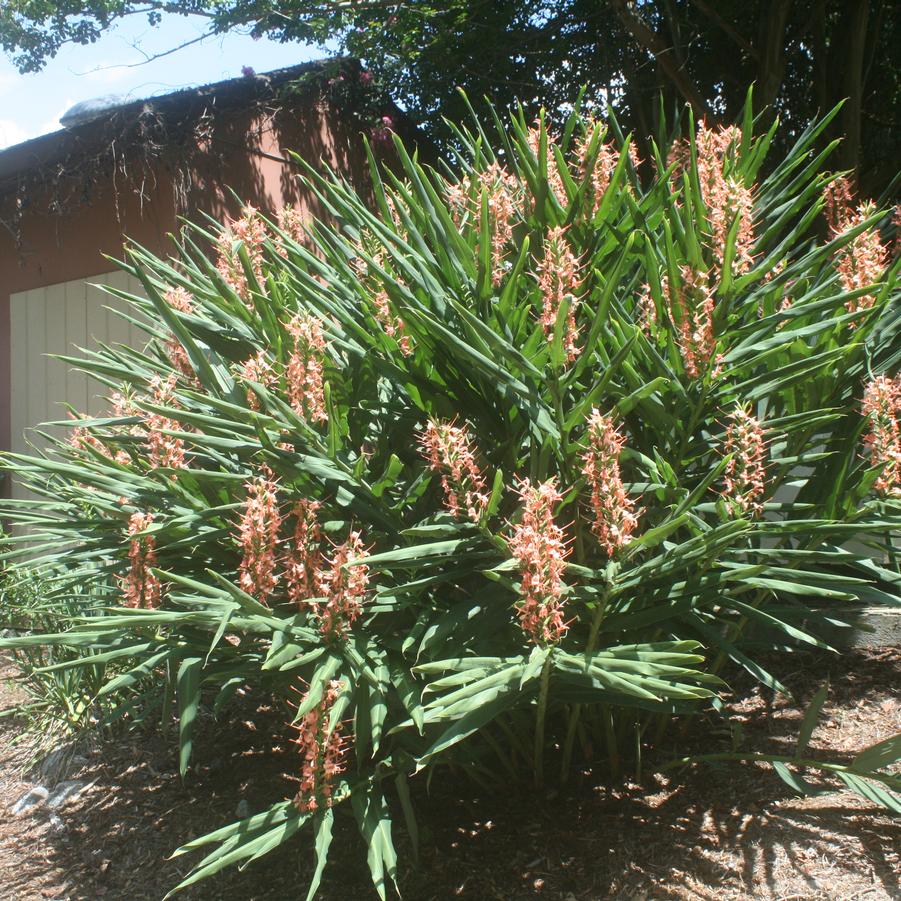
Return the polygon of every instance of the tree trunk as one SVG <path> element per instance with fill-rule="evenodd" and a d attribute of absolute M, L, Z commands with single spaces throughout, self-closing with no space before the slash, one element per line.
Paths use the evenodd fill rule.
<path fill-rule="evenodd" d="M 840 59 L 843 64 L 839 70 L 842 74 L 840 91 L 846 100 L 841 115 L 841 123 L 844 139 L 839 151 L 840 166 L 845 169 L 858 170 L 860 161 L 861 120 L 864 86 L 864 67 L 870 4 L 868 0 L 848 0 L 840 25 L 840 32 L 835 35 L 834 46 L 841 49 Z"/>
<path fill-rule="evenodd" d="M 793 0 L 774 0 L 768 4 L 763 5 L 763 13 L 759 26 L 758 49 L 758 71 L 754 102 L 755 112 L 767 111 L 764 119 L 771 120 L 774 114 L 773 106 L 778 96 L 783 81 L 785 62 L 784 50 L 786 26 Z"/>

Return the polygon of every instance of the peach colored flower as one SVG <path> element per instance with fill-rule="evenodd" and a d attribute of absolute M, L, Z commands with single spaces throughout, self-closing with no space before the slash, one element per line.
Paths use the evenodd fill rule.
<path fill-rule="evenodd" d="M 743 407 L 737 406 L 729 416 L 723 448 L 723 456 L 730 456 L 724 475 L 724 489 L 722 493 L 731 512 L 735 515 L 760 515 L 763 509 L 762 500 L 766 486 L 766 442 L 762 424 Z"/>
<path fill-rule="evenodd" d="M 488 498 L 486 482 L 475 460 L 472 437 L 466 427 L 430 419 L 420 435 L 420 446 L 432 472 L 440 474 L 445 496 L 445 505 L 455 518 L 459 518 L 462 509 L 474 523 L 479 521 L 488 503 Z"/>
<path fill-rule="evenodd" d="M 413 353 L 412 342 L 409 335 L 405 333 L 405 326 L 403 320 L 395 314 L 392 309 L 388 292 L 384 286 L 380 286 L 374 289 L 372 300 L 375 310 L 375 317 L 386 334 L 396 340 L 401 351 L 404 356 L 409 356 Z"/>
<path fill-rule="evenodd" d="M 753 219 L 753 190 L 736 175 L 726 176 L 727 162 L 737 151 L 742 139 L 742 131 L 736 126 L 709 128 L 702 121 L 696 135 L 697 169 L 702 198 L 707 209 L 707 217 L 711 232 L 711 246 L 717 272 L 724 265 L 724 253 L 729 232 L 737 217 L 739 222 L 733 261 L 733 271 L 742 274 L 748 271 L 753 263 L 752 249 L 756 241 Z"/>
<path fill-rule="evenodd" d="M 589 127 L 576 148 L 576 160 L 579 177 L 582 182 L 589 178 L 590 194 L 592 202 L 592 219 L 597 213 L 619 160 L 620 154 L 612 144 L 603 141 L 599 141 L 596 158 L 589 172 L 588 165 L 588 155 L 594 131 L 594 123 L 589 121 Z M 630 154 L 635 145 L 630 144 Z"/>
<path fill-rule="evenodd" d="M 518 200 L 522 192 L 518 181 L 496 162 L 492 162 L 479 177 L 482 189 L 486 192 L 489 218 L 492 231 L 492 271 L 491 275 L 492 283 L 496 288 L 501 284 L 504 273 L 504 262 L 507 250 L 513 238 L 513 230 Z"/>
<path fill-rule="evenodd" d="M 870 465 L 880 471 L 874 487 L 878 494 L 886 497 L 901 498 L 901 413 L 901 375 L 893 379 L 881 374 L 869 381 L 865 388 L 863 400 L 863 414 L 868 420 L 864 443 L 869 453 Z"/>
<path fill-rule="evenodd" d="M 291 351 L 286 365 L 285 376 L 289 401 L 295 413 L 308 422 L 326 422 L 328 418 L 325 401 L 323 367 L 326 345 L 320 321 L 314 316 L 305 313 L 295 315 L 286 326 L 292 341 Z"/>
<path fill-rule="evenodd" d="M 187 379 L 192 382 L 196 382 L 196 375 L 185 350 L 178 338 L 173 335 L 166 341 L 165 348 L 172 366 Z M 168 289 L 164 295 L 165 301 L 174 309 L 184 313 L 193 313 L 194 305 L 191 295 L 182 287 Z"/>
<path fill-rule="evenodd" d="M 265 466 L 260 469 L 260 474 L 245 484 L 247 495 L 239 528 L 238 540 L 242 551 L 242 559 L 239 568 L 239 584 L 242 590 L 251 595 L 265 605 L 279 580 L 276 572 L 277 560 L 277 548 L 282 520 L 277 499 L 277 484 L 271 471 Z"/>
<path fill-rule="evenodd" d="M 181 425 L 177 420 L 156 412 L 148 412 L 145 417 L 150 466 L 155 469 L 160 467 L 178 469 L 186 467 L 184 439 L 164 434 L 164 430 L 175 431 L 183 430 Z M 150 384 L 152 402 L 156 405 L 177 408 L 178 404 L 174 395 L 175 377 L 171 375 L 165 382 L 158 376 L 154 376 Z"/>
<path fill-rule="evenodd" d="M 594 519 L 592 528 L 607 556 L 612 556 L 621 548 L 627 545 L 638 521 L 634 508 L 634 501 L 628 496 L 621 478 L 619 459 L 626 440 L 610 416 L 604 416 L 593 407 L 588 423 L 588 448 L 582 456 L 585 476 L 591 488 L 591 505 Z"/>
<path fill-rule="evenodd" d="M 369 567 L 363 562 L 369 555 L 359 531 L 351 531 L 346 541 L 334 546 L 331 558 L 324 561 L 320 570 L 318 591 L 322 593 L 323 599 L 309 598 L 309 606 L 313 615 L 319 620 L 321 634 L 327 640 L 341 639 L 345 637 L 349 629 L 362 613 L 367 588 L 370 580 Z"/>
<path fill-rule="evenodd" d="M 679 345 L 686 373 L 691 378 L 698 378 L 706 369 L 716 350 L 716 339 L 713 321 L 715 302 L 708 281 L 707 273 L 696 270 L 687 264 L 680 267 L 681 288 L 677 291 L 673 291 L 666 276 L 661 279 L 664 292 L 668 299 L 672 318 L 679 332 Z"/>
<path fill-rule="evenodd" d="M 151 570 L 157 566 L 156 545 L 155 538 L 151 535 L 140 535 L 153 524 L 153 516 L 149 513 L 136 512 L 129 518 L 128 533 L 130 539 L 128 556 L 130 563 L 129 572 L 121 581 L 125 599 L 125 605 L 134 608 L 156 609 L 161 605 L 161 582 Z"/>
<path fill-rule="evenodd" d="M 554 522 L 554 509 L 563 497 L 557 490 L 555 478 L 533 486 L 529 479 L 523 479 L 516 488 L 521 501 L 520 519 L 513 527 L 513 533 L 509 541 L 510 552 L 519 565 L 522 577 L 520 588 L 521 599 L 517 604 L 521 627 L 530 640 L 536 643 L 554 644 L 560 641 L 569 627 L 563 618 L 565 584 L 563 576 L 569 552 L 563 530 Z"/>
<path fill-rule="evenodd" d="M 345 770 L 346 743 L 342 733 L 342 723 L 330 724 L 330 714 L 342 687 L 340 682 L 332 680 L 324 691 L 321 701 L 304 715 L 296 728 L 299 734 L 293 741 L 298 747 L 302 756 L 301 772 L 298 791 L 293 800 L 294 805 L 300 813 L 311 813 L 331 806 L 335 779 Z M 303 698 L 302 704 L 309 696 L 308 692 Z"/>
<path fill-rule="evenodd" d="M 320 548 L 322 538 L 321 529 L 317 516 L 322 504 L 314 500 L 298 500 L 293 504 L 292 513 L 295 518 L 295 529 L 286 556 L 285 571 L 288 598 L 300 608 L 310 598 L 322 595 L 324 591 L 321 581 L 322 554 Z"/>
<path fill-rule="evenodd" d="M 832 180 L 823 190 L 824 214 L 831 233 L 837 235 L 846 230 L 847 224 L 854 212 L 853 199 L 855 193 L 852 180 L 846 176 L 839 176 Z"/>
<path fill-rule="evenodd" d="M 475 230 L 480 229 L 482 196 L 486 196 L 491 234 L 492 283 L 496 288 L 502 282 L 505 271 L 505 261 L 508 249 L 512 241 L 518 206 L 523 196 L 523 188 L 518 180 L 495 160 L 482 171 L 474 171 L 459 182 L 446 184 L 445 195 L 454 221 L 460 229 L 466 218 Z"/>
<path fill-rule="evenodd" d="M 837 251 L 835 257 L 835 264 L 843 291 L 849 292 L 868 287 L 880 281 L 889 263 L 888 249 L 882 242 L 878 232 L 875 228 L 868 228 L 857 235 Z M 869 202 L 860 205 L 856 211 L 848 215 L 841 224 L 841 232 L 845 232 L 859 225 L 875 213 L 875 206 Z M 846 300 L 845 307 L 850 314 L 859 313 L 872 307 L 876 300 L 876 295 L 871 293 Z M 850 327 L 854 327 L 855 323 L 851 322 Z"/>
<path fill-rule="evenodd" d="M 650 284 L 644 283 L 641 288 L 638 296 L 636 300 L 635 312 L 638 323 L 645 335 L 650 337 L 657 323 L 657 310 L 651 290 Z"/>
<path fill-rule="evenodd" d="M 268 232 L 264 221 L 254 207 L 247 205 L 239 218 L 228 223 L 217 239 L 217 258 L 216 267 L 221 277 L 245 303 L 250 303 L 250 286 L 242 263 L 235 246 L 238 242 L 245 248 L 250 262 L 250 268 L 259 284 L 263 285 L 265 281 L 263 269 L 264 247 Z"/>
<path fill-rule="evenodd" d="M 554 148 L 556 144 L 553 135 L 548 131 L 546 135 L 547 149 L 546 153 L 547 169 L 547 178 L 550 191 L 562 208 L 566 209 L 569 203 L 564 184 L 558 167 Z M 528 145 L 537 161 L 540 153 L 540 126 L 537 122 L 527 133 Z"/>
<path fill-rule="evenodd" d="M 276 376 L 271 363 L 270 363 L 264 350 L 260 350 L 257 354 L 247 359 L 242 365 L 240 372 L 240 376 L 244 381 L 257 383 L 267 389 L 271 388 L 276 383 Z M 248 405 L 251 410 L 258 411 L 260 407 L 259 399 L 253 387 L 248 387 L 246 395 Z"/>
<path fill-rule="evenodd" d="M 567 361 L 571 362 L 578 355 L 576 313 L 580 300 L 578 292 L 583 282 L 578 261 L 565 238 L 565 227 L 556 227 L 549 229 L 545 239 L 544 254 L 535 275 L 542 298 L 541 324 L 548 342 L 552 342 L 558 317 L 564 301 L 568 301 L 569 305 L 563 338 L 563 343 Z"/>
<path fill-rule="evenodd" d="M 298 205 L 286 205 L 277 211 L 277 221 L 279 228 L 283 231 L 297 244 L 304 245 L 308 243 L 307 239 L 306 226 L 307 217 L 303 209 Z M 279 251 L 282 256 L 287 255 L 281 241 L 278 241 Z"/>

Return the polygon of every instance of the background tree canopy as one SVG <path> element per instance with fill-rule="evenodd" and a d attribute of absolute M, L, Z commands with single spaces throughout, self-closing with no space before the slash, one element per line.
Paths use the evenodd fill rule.
<path fill-rule="evenodd" d="M 845 137 L 834 165 L 857 169 L 865 192 L 876 192 L 888 186 L 896 171 L 901 84 L 899 7 L 890 0 L 548 0 L 406 0 L 111 0 L 8 0 L 0 6 L 0 43 L 23 71 L 37 71 L 65 42 L 90 43 L 123 16 L 145 15 L 156 24 L 166 15 L 196 15 L 208 18 L 212 34 L 242 26 L 284 41 L 337 42 L 343 51 L 363 59 L 383 86 L 439 141 L 447 137 L 441 117 L 457 120 L 466 114 L 456 88 L 463 87 L 470 97 L 486 96 L 501 106 L 520 99 L 530 113 L 541 104 L 552 110 L 572 101 L 578 86 L 587 85 L 589 100 L 608 100 L 621 121 L 640 137 L 657 131 L 661 94 L 667 111 L 685 102 L 710 119 L 734 120 L 750 83 L 756 83 L 756 108 L 776 111 L 782 117 L 781 141 L 791 142 L 810 117 L 846 99 L 833 131 Z"/>

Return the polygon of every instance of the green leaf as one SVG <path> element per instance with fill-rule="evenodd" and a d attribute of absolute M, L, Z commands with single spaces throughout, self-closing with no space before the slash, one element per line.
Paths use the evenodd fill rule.
<path fill-rule="evenodd" d="M 875 744 L 870 746 L 859 753 L 853 760 L 851 765 L 856 771 L 871 772 L 888 768 L 901 759 L 901 732 Z"/>
<path fill-rule="evenodd" d="M 200 699 L 200 675 L 204 660 L 199 657 L 184 658 L 179 667 L 177 681 L 177 690 L 179 714 L 179 771 L 182 778 L 186 774 L 192 751 L 194 726 Z"/>
<path fill-rule="evenodd" d="M 829 686 L 828 682 L 818 689 L 805 712 L 800 729 L 796 750 L 796 757 L 803 757 L 820 715 L 823 706 L 828 696 Z"/>

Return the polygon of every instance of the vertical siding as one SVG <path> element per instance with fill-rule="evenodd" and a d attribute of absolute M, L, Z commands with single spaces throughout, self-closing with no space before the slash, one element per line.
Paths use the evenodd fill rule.
<path fill-rule="evenodd" d="M 105 386 L 92 380 L 73 365 L 51 357 L 57 353 L 83 359 L 83 348 L 95 347 L 98 342 L 140 347 L 147 338 L 142 331 L 112 311 L 127 309 L 127 303 L 103 292 L 96 285 L 107 285 L 135 293 L 142 293 L 140 283 L 125 272 L 114 272 L 83 281 L 79 280 L 13 294 L 10 300 L 11 350 L 11 450 L 29 454 L 32 445 L 43 451 L 48 441 L 33 430 L 43 423 L 67 418 L 66 404 L 81 412 L 100 416 L 107 408 Z M 42 429 L 55 437 L 64 438 L 68 430 L 62 426 Z M 13 497 L 25 498 L 29 495 L 13 479 Z"/>

